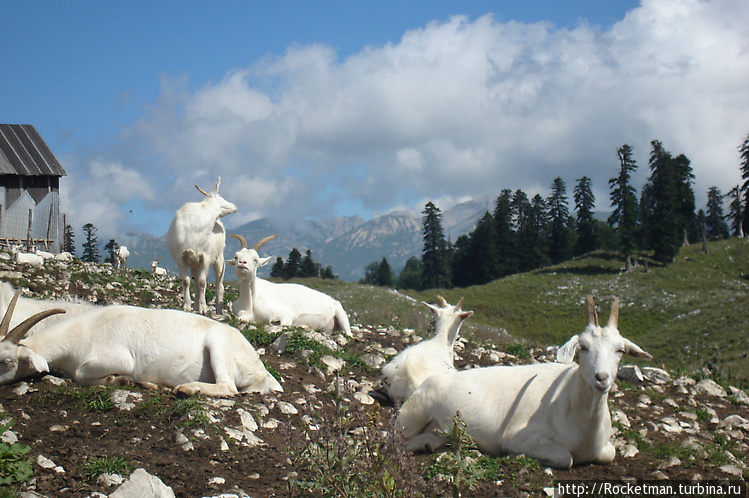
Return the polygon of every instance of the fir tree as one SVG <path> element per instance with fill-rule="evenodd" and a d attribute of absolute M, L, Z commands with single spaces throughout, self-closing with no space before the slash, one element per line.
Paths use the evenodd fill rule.
<path fill-rule="evenodd" d="M 629 258 L 637 248 L 638 210 L 638 203 L 635 189 L 630 184 L 632 174 L 637 168 L 636 163 L 632 157 L 633 153 L 631 146 L 624 144 L 617 151 L 620 166 L 618 176 L 609 180 L 611 205 L 614 209 L 607 222 L 617 230 L 620 250 L 625 258 Z"/>
<path fill-rule="evenodd" d="M 110 240 L 104 247 L 107 252 L 107 256 L 105 259 L 106 263 L 114 264 L 117 257 L 116 252 L 119 246 L 114 239 L 110 239 Z"/>
<path fill-rule="evenodd" d="M 739 148 L 740 156 L 741 160 L 740 165 L 741 176 L 744 181 L 740 189 L 743 194 L 743 207 L 744 209 L 742 218 L 743 226 L 743 233 L 745 234 L 749 233 L 749 134 L 745 140 Z"/>
<path fill-rule="evenodd" d="M 713 186 L 708 189 L 707 213 L 704 220 L 706 233 L 706 237 L 710 240 L 718 238 L 728 238 L 728 226 L 725 220 L 725 216 L 723 212 L 723 197 L 720 191 L 717 187 Z"/>
<path fill-rule="evenodd" d="M 284 265 L 283 272 L 283 276 L 284 280 L 288 280 L 299 276 L 302 256 L 298 249 L 295 246 L 291 251 L 287 260 Z"/>
<path fill-rule="evenodd" d="M 552 264 L 556 264 L 571 258 L 573 254 L 574 246 L 574 233 L 572 228 L 569 223 L 569 210 L 567 202 L 566 187 L 564 182 L 561 178 L 557 177 L 552 183 L 550 195 L 547 204 L 549 223 L 549 254 Z"/>
<path fill-rule="evenodd" d="M 741 196 L 741 190 L 739 186 L 736 186 L 727 194 L 730 198 L 728 219 L 731 219 L 730 227 L 732 236 L 737 237 L 744 237 L 743 226 L 744 209 Z"/>
<path fill-rule="evenodd" d="M 311 250 L 308 249 L 305 255 L 300 264 L 299 275 L 301 277 L 307 278 L 312 277 L 318 277 L 320 272 L 319 264 L 318 266 L 312 258 Z"/>
<path fill-rule="evenodd" d="M 520 255 L 519 260 L 519 270 L 523 272 L 549 265 L 551 262 L 549 256 L 548 216 L 545 200 L 537 193 L 524 209 L 518 230 L 518 242 L 517 249 Z"/>
<path fill-rule="evenodd" d="M 284 272 L 284 263 L 282 257 L 277 257 L 276 262 L 272 266 L 270 272 L 270 278 L 277 278 L 282 279 Z"/>
<path fill-rule="evenodd" d="M 501 193 L 496 202 L 493 217 L 495 227 L 496 239 L 495 243 L 496 253 L 497 277 L 503 277 L 517 272 L 517 263 L 515 251 L 516 237 L 513 227 L 512 206 L 512 192 L 508 189 L 504 189 Z"/>
<path fill-rule="evenodd" d="M 412 256 L 407 260 L 405 265 L 399 274 L 397 282 L 397 287 L 400 289 L 405 289 L 422 290 L 421 276 L 423 272 L 422 269 L 422 263 L 420 259 L 414 256 Z"/>
<path fill-rule="evenodd" d="M 424 243 L 422 257 L 423 270 L 422 277 L 422 284 L 424 288 L 449 288 L 451 282 L 448 247 L 445 239 L 441 222 L 441 211 L 432 203 L 428 201 L 423 212 L 423 235 Z"/>
<path fill-rule="evenodd" d="M 98 240 L 96 235 L 97 229 L 93 224 L 88 223 L 83 226 L 83 229 L 86 239 L 83 245 L 83 252 L 82 261 L 87 262 L 99 262 L 100 258 L 98 250 Z"/>
<path fill-rule="evenodd" d="M 76 252 L 75 247 L 75 236 L 73 228 L 70 224 L 65 224 L 64 230 L 63 243 L 63 251 L 69 252 L 71 255 L 75 256 Z"/>
<path fill-rule="evenodd" d="M 386 287 L 393 287 L 394 283 L 394 277 L 393 272 L 386 258 L 383 258 L 379 264 L 376 271 L 375 275 L 375 279 L 376 285 Z"/>
<path fill-rule="evenodd" d="M 577 217 L 575 226 L 577 237 L 575 248 L 575 255 L 581 255 L 590 252 L 596 249 L 596 236 L 595 229 L 596 225 L 593 215 L 593 209 L 595 206 L 595 199 L 592 189 L 592 184 L 590 178 L 584 176 L 578 180 L 574 192 L 575 209 Z"/>

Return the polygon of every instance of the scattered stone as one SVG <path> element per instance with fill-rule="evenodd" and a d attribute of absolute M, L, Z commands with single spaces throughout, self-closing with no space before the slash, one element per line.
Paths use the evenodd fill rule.
<path fill-rule="evenodd" d="M 120 486 L 124 481 L 124 477 L 118 474 L 103 473 L 98 476 L 97 481 L 98 484 L 105 487 Z"/>
<path fill-rule="evenodd" d="M 637 383 L 644 382 L 644 377 L 640 369 L 637 365 L 623 365 L 619 367 L 617 377 L 622 380 L 633 383 Z"/>
<path fill-rule="evenodd" d="M 743 475 L 743 470 L 737 466 L 732 464 L 728 464 L 720 467 L 721 468 L 719 469 L 728 474 L 733 475 L 738 477 L 742 477 Z"/>
<path fill-rule="evenodd" d="M 337 372 L 341 370 L 345 365 L 345 361 L 339 358 L 334 357 L 329 355 L 326 355 L 321 358 L 321 361 L 327 366 L 327 370 L 328 374 Z"/>
<path fill-rule="evenodd" d="M 733 399 L 737 402 L 745 405 L 749 405 L 749 396 L 744 391 L 737 388 L 733 386 L 729 386 L 729 391 Z"/>
<path fill-rule="evenodd" d="M 115 492 L 110 495 L 110 498 L 127 498 L 136 497 L 163 498 L 171 498 L 176 497 L 171 487 L 167 486 L 158 478 L 150 474 L 140 467 L 133 472 L 133 473 Z"/>
<path fill-rule="evenodd" d="M 283 401 L 279 401 L 278 403 L 278 407 L 283 414 L 290 415 L 294 415 L 298 414 L 298 410 L 295 406 L 288 402 Z"/>
<path fill-rule="evenodd" d="M 710 379 L 704 379 L 695 385 L 694 390 L 695 394 L 702 394 L 710 396 L 724 398 L 728 395 L 726 391 L 718 384 L 714 381 Z"/>
<path fill-rule="evenodd" d="M 362 404 L 365 405 L 371 405 L 373 404 L 375 400 L 369 394 L 362 392 L 355 392 L 353 396 L 358 401 Z"/>
<path fill-rule="evenodd" d="M 19 382 L 15 389 L 13 391 L 16 395 L 21 396 L 25 395 L 29 390 L 29 384 L 23 381 Z"/>
<path fill-rule="evenodd" d="M 667 371 L 659 368 L 646 366 L 641 368 L 641 373 L 645 380 L 657 384 L 665 384 L 671 381 L 671 378 Z"/>
<path fill-rule="evenodd" d="M 57 473 L 62 474 L 66 472 L 63 467 L 58 465 L 48 458 L 43 456 L 42 454 L 37 457 L 36 463 L 41 467 L 48 470 L 52 470 Z"/>
<path fill-rule="evenodd" d="M 2 442 L 7 444 L 12 445 L 18 442 L 18 437 L 16 433 L 10 430 L 6 430 L 2 435 L 0 438 Z"/>
<path fill-rule="evenodd" d="M 250 413 L 240 407 L 237 411 L 239 413 L 242 425 L 246 429 L 252 432 L 258 430 L 258 424 Z"/>
<path fill-rule="evenodd" d="M 639 453 L 639 449 L 635 446 L 631 444 L 627 444 L 622 448 L 620 452 L 623 458 L 632 458 L 638 454 Z"/>
<path fill-rule="evenodd" d="M 679 458 L 675 457 L 671 456 L 673 457 L 670 457 L 666 460 L 660 463 L 657 467 L 658 470 L 663 470 L 678 466 L 682 464 L 681 460 Z"/>

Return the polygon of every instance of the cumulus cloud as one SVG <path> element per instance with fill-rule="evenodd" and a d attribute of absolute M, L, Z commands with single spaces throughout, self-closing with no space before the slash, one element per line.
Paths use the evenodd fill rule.
<path fill-rule="evenodd" d="M 592 177 L 600 209 L 608 209 L 608 181 L 617 171 L 616 149 L 625 142 L 635 147 L 640 183 L 646 178 L 649 141 L 659 139 L 670 152 L 689 156 L 696 176 L 695 190 L 699 201 L 712 184 L 726 191 L 739 182 L 737 147 L 749 131 L 745 114 L 749 104 L 749 38 L 743 22 L 749 17 L 749 4 L 744 0 L 645 0 L 608 30 L 582 23 L 574 28 L 559 28 L 547 23 L 498 22 L 491 14 L 474 20 L 458 16 L 407 31 L 397 43 L 368 47 L 340 61 L 334 49 L 323 44 L 289 47 L 286 53 L 229 70 L 223 80 L 189 91 L 187 79 L 164 76 L 159 101 L 128 130 L 127 139 L 141 144 L 151 159 L 149 176 L 164 175 L 154 206 L 177 209 L 192 183 L 223 177 L 222 192 L 241 208 L 231 225 L 265 215 L 299 217 L 332 215 L 338 207 L 358 203 L 372 214 L 425 199 L 463 199 L 511 188 L 544 195 L 555 176 L 564 178 L 570 194 L 576 178 Z"/>

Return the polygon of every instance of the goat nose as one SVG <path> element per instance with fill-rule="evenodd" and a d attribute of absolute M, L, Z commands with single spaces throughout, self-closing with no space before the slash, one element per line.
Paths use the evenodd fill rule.
<path fill-rule="evenodd" d="M 609 374 L 607 373 L 600 372 L 595 375 L 596 380 L 601 382 L 605 381 L 609 378 Z"/>

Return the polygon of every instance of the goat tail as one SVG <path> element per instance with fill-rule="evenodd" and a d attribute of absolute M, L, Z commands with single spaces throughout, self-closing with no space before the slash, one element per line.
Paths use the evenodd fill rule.
<path fill-rule="evenodd" d="M 336 300 L 335 303 L 334 326 L 333 329 L 335 331 L 342 331 L 345 335 L 350 336 L 352 335 L 349 320 L 347 315 L 340 302 Z"/>

